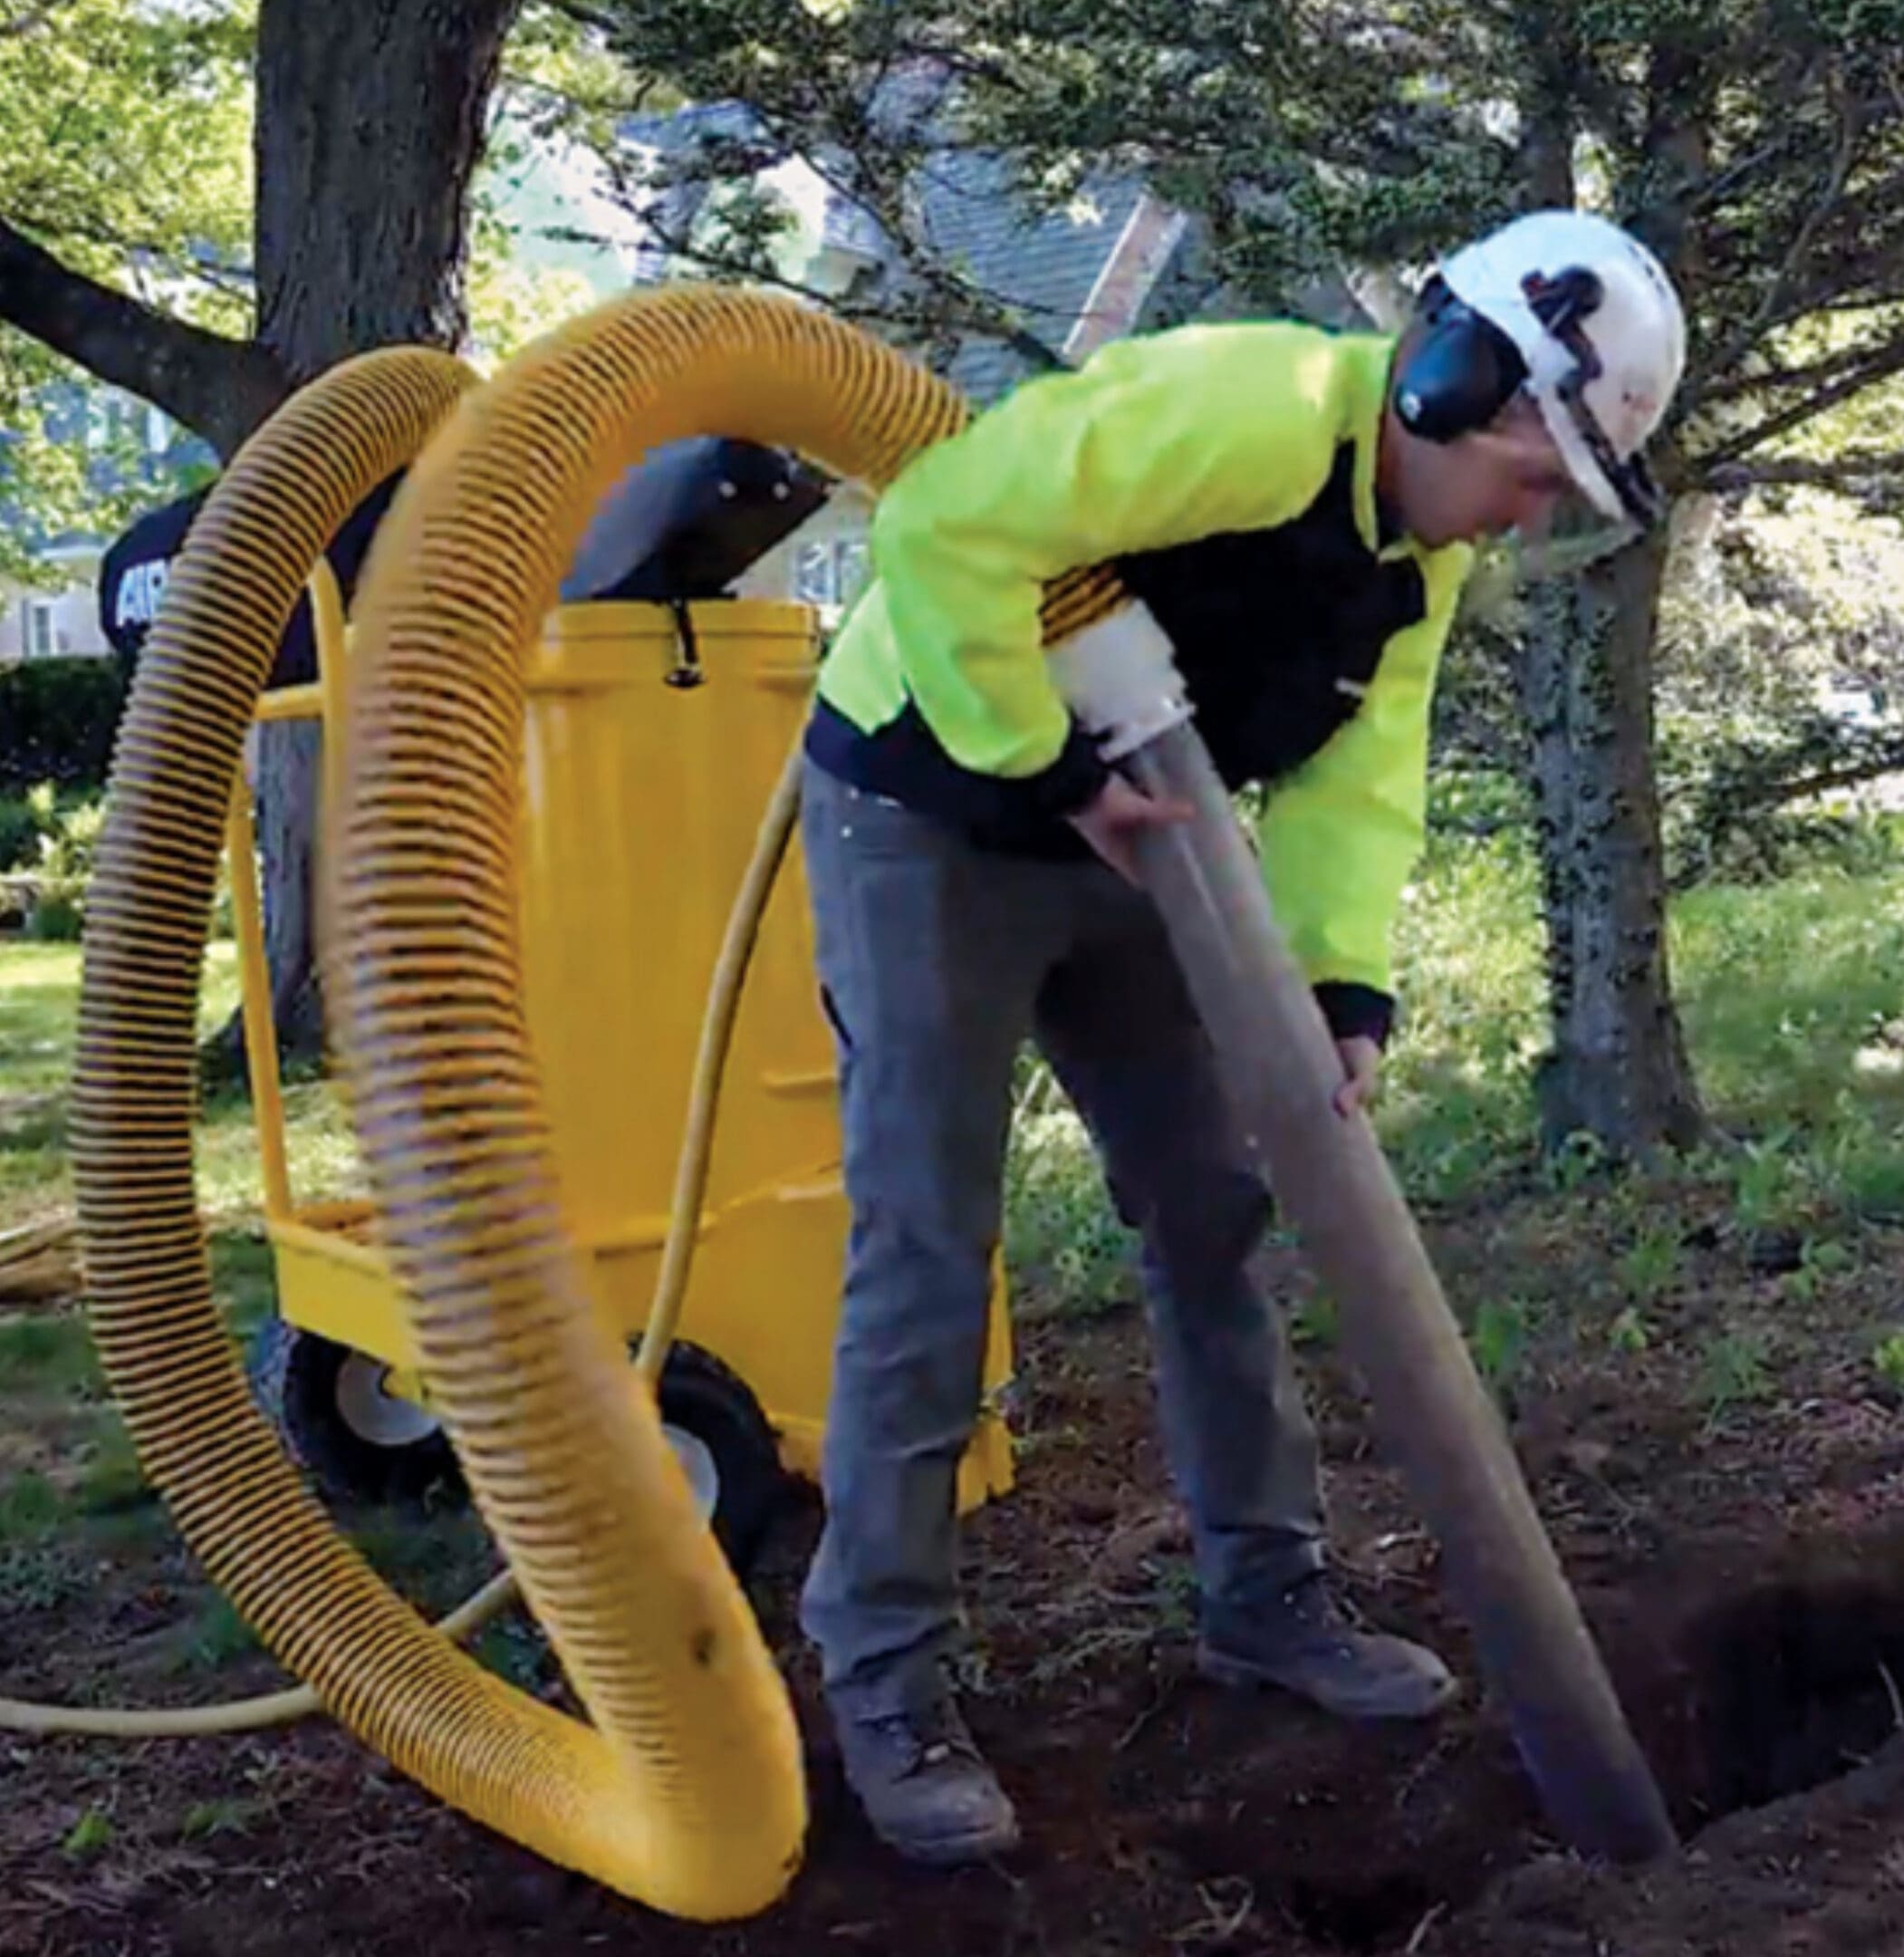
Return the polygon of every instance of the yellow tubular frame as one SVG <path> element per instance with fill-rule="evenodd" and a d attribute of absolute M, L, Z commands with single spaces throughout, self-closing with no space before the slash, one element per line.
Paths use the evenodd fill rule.
<path fill-rule="evenodd" d="M 243 1027 L 266 1219 L 273 1226 L 294 1225 L 296 1215 L 290 1178 L 280 1058 L 270 1007 L 272 996 L 256 850 L 254 797 L 241 768 L 236 776 L 226 825 L 226 852 L 232 899 L 234 936 L 241 979 Z M 333 731 L 342 728 L 345 678 L 345 608 L 338 581 L 325 555 L 319 555 L 307 579 L 319 674 L 317 681 L 279 688 L 262 694 L 255 708 L 255 721 L 307 719 Z M 340 788 L 341 742 L 340 732 L 325 735 L 321 754 L 321 778 L 325 807 L 334 805 Z"/>
<path fill-rule="evenodd" d="M 243 1033 L 259 1156 L 265 1218 L 273 1225 L 289 1221 L 293 1214 L 279 1053 L 274 1019 L 258 868 L 252 792 L 241 767 L 235 777 L 227 821 L 226 860 L 232 901 L 234 936 L 242 976 Z"/>

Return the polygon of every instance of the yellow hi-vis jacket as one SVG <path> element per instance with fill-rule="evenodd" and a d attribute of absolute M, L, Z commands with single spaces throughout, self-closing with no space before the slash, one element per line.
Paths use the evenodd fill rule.
<path fill-rule="evenodd" d="M 1111 561 L 1171 636 L 1204 737 L 1228 783 L 1269 783 L 1261 852 L 1278 918 L 1337 1031 L 1386 1036 L 1392 1005 L 1390 942 L 1395 911 L 1423 841 L 1429 713 L 1436 670 L 1472 554 L 1466 545 L 1429 551 L 1395 530 L 1374 494 L 1377 449 L 1394 339 L 1274 323 L 1189 326 L 1108 344 L 1078 371 L 1035 379 L 911 463 L 879 503 L 872 527 L 873 577 L 825 660 L 807 748 L 818 765 L 860 786 L 957 823 L 988 846 L 1062 854 L 1082 847 L 1063 819 L 1097 792 L 1104 769 L 1054 685 L 1040 645 L 1039 606 L 1044 582 L 1081 564 Z"/>

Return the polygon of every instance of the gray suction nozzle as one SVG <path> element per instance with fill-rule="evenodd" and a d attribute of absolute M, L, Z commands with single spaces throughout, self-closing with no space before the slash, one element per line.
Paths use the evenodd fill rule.
<path fill-rule="evenodd" d="M 1671 1853 L 1677 1840 L 1653 1775 L 1633 1736 L 1528 1491 L 1497 1409 L 1480 1381 L 1400 1190 L 1367 1120 L 1333 1111 L 1341 1065 L 1308 982 L 1280 936 L 1260 866 L 1191 717 L 1161 631 L 1134 606 L 1053 653 L 1059 679 L 1082 719 L 1144 793 L 1189 805 L 1187 822 L 1141 833 L 1137 859 L 1216 1049 L 1237 1123 L 1314 1270 L 1338 1305 L 1345 1350 L 1368 1385 L 1382 1444 L 1404 1471 L 1414 1500 L 1441 1546 L 1451 1591 L 1473 1630 L 1483 1672 L 1508 1714 L 1521 1756 L 1556 1828 L 1576 1850 L 1626 1863 Z"/>

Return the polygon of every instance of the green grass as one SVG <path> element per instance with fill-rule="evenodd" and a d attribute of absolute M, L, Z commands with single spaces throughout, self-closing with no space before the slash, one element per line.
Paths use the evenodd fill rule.
<path fill-rule="evenodd" d="M 1904 1113 L 1904 1049 L 1884 1036 L 1901 1010 L 1897 974 L 1904 964 L 1904 872 L 1859 878 L 1820 871 L 1774 885 L 1701 889 L 1681 899 L 1674 909 L 1671 952 L 1701 1084 L 1712 1105 L 1744 1128 L 1760 1130 L 1785 1124 L 1825 1133 L 1860 1118 L 1896 1131 Z"/>
<path fill-rule="evenodd" d="M 1696 1070 L 1711 1113 L 1746 1146 L 1711 1158 L 1710 1173 L 1730 1183 L 1739 1222 L 1748 1229 L 1806 1224 L 1828 1209 L 1886 1221 L 1904 1214 L 1904 1040 L 1894 974 L 1904 966 L 1904 870 L 1861 876 L 1818 869 L 1777 884 L 1704 887 L 1676 901 L 1669 952 Z M 1533 1167 L 1536 1135 L 1530 1067 L 1546 1042 L 1537 880 L 1524 833 L 1504 832 L 1485 842 L 1438 840 L 1402 906 L 1396 950 L 1405 1017 L 1387 1066 L 1377 1124 L 1408 1190 L 1418 1200 L 1456 1200 Z M 1096 1309 L 1133 1295 L 1133 1239 L 1111 1213 L 1084 1131 L 1034 1067 L 1025 1072 L 1008 1174 L 1007 1259 L 1035 1297 L 1062 1309 Z M 80 962 L 78 947 L 10 943 L 0 953 L 0 1229 L 67 1204 L 63 1098 L 71 1065 Z M 360 1191 L 357 1154 L 335 1094 L 322 1081 L 285 1089 L 296 1194 L 304 1200 Z M 251 1108 L 239 1096 L 215 1096 L 205 1111 L 198 1139 L 199 1187 L 207 1213 L 237 1225 L 256 1211 L 259 1178 Z M 271 1253 L 262 1241 L 232 1229 L 214 1241 L 218 1279 L 242 1333 L 269 1307 Z M 65 1329 L 0 1335 L 0 1374 L 84 1386 L 91 1362 Z M 1635 1305 L 1670 1285 L 1675 1259 L 1664 1243 L 1630 1248 L 1622 1278 Z M 219 941 L 207 951 L 202 1027 L 221 1024 L 236 998 L 234 947 Z M 1595 1171 L 1585 1156 L 1549 1170 L 1562 1186 Z"/>
<path fill-rule="evenodd" d="M 496 1553 L 475 1505 L 455 1506 L 445 1504 L 420 1517 L 414 1511 L 397 1508 L 366 1510 L 342 1518 L 351 1539 L 381 1577 L 427 1615 L 438 1616 L 453 1608 L 487 1581 L 496 1567 Z"/>
<path fill-rule="evenodd" d="M 113 1842 L 117 1831 L 111 1818 L 98 1808 L 87 1810 L 64 1836 L 62 1846 L 64 1853 L 70 1859 L 81 1862 L 91 1860 L 105 1851 Z"/>
<path fill-rule="evenodd" d="M 1396 933 L 1397 981 L 1403 1001 L 1400 1029 L 1387 1061 L 1376 1123 L 1410 1192 L 1430 1199 L 1457 1196 L 1509 1163 L 1526 1159 L 1534 1146 L 1535 1123 L 1529 1069 L 1547 1039 L 1534 864 L 1509 836 L 1438 848 L 1404 896 Z"/>
<path fill-rule="evenodd" d="M 57 1486 L 46 1474 L 34 1469 L 14 1474 L 0 1485 L 0 1545 L 9 1548 L 37 1545 L 58 1528 L 67 1514 L 67 1505 Z"/>
<path fill-rule="evenodd" d="M 1863 874 L 1813 870 L 1779 884 L 1705 887 L 1677 900 L 1669 919 L 1671 967 L 1696 1072 L 1708 1111 L 1736 1144 L 1711 1152 L 1698 1166 L 1730 1188 L 1735 1217 L 1744 1229 L 1813 1228 L 1833 1212 L 1879 1221 L 1904 1220 L 1904 1001 L 1896 980 L 1904 965 L 1904 871 Z M 1485 842 L 1438 840 L 1402 906 L 1396 946 L 1403 1022 L 1387 1061 L 1376 1125 L 1411 1198 L 1430 1202 L 1473 1196 L 1535 1168 L 1537 1131 L 1531 1072 L 1548 1038 L 1536 872 L 1524 836 L 1505 832 Z M 1033 1085 L 1034 1114 L 1014 1138 L 1006 1238 L 1007 1259 L 1057 1308 L 1088 1310 L 1130 1291 L 1131 1240 L 1111 1214 L 1086 1135 L 1058 1098 Z M 1683 1266 L 1678 1245 L 1657 1231 L 1628 1244 L 1618 1271 L 1640 1335 L 1646 1306 L 1674 1285 Z M 1547 1167 L 1548 1180 L 1562 1189 L 1596 1180 L 1600 1164 L 1584 1150 Z"/>
<path fill-rule="evenodd" d="M 473 1654 L 485 1669 L 524 1691 L 540 1691 L 559 1678 L 559 1668 L 541 1628 L 518 1609 L 486 1625 L 471 1644 Z"/>
<path fill-rule="evenodd" d="M 1715 1430 L 1735 1412 L 1770 1398 L 1775 1387 L 1767 1364 L 1767 1348 L 1764 1334 L 1751 1329 L 1714 1333 L 1704 1344 L 1700 1355 L 1697 1392 L 1706 1411 L 1707 1431 Z"/>
<path fill-rule="evenodd" d="M 1467 1333 L 1469 1347 L 1481 1377 L 1497 1394 L 1509 1393 L 1524 1363 L 1537 1318 L 1535 1309 L 1522 1298 L 1487 1298 L 1479 1301 Z"/>
<path fill-rule="evenodd" d="M 1904 1216 L 1904 1034 L 1896 974 L 1904 965 L 1904 873 L 1893 869 L 1862 877 L 1819 870 L 1775 885 L 1707 886 L 1678 899 L 1669 916 L 1671 969 L 1695 1069 L 1708 1110 L 1724 1130 L 1747 1144 L 1709 1165 L 1734 1185 L 1739 1220 L 1750 1228 L 1793 1222 L 1822 1203 L 1882 1220 Z M 1403 911 L 1399 955 L 1405 1004 L 1404 1031 L 1391 1056 L 1380 1124 L 1412 1193 L 1456 1196 L 1532 1159 L 1534 1121 L 1529 1065 L 1545 1044 L 1542 942 L 1534 867 L 1525 845 L 1506 838 L 1438 849 Z M 1624 1277 L 1641 1297 L 1670 1283 L 1677 1260 L 1667 1244 L 1653 1241 L 1630 1250 Z"/>
<path fill-rule="evenodd" d="M 115 1410 L 104 1410 L 91 1439 L 79 1449 L 77 1482 L 73 1492 L 78 1508 L 90 1516 L 128 1515 L 154 1507 L 157 1498 L 144 1476 L 130 1439 Z"/>
<path fill-rule="evenodd" d="M 260 1648 L 255 1634 L 228 1598 L 221 1593 L 210 1592 L 204 1595 L 188 1624 L 183 1627 L 174 1648 L 174 1668 L 182 1673 L 215 1673 L 238 1659 L 252 1654 Z"/>
<path fill-rule="evenodd" d="M 1034 1297 L 1042 1307 L 1066 1314 L 1101 1311 L 1134 1293 L 1132 1277 L 1138 1241 L 1113 1211 L 1082 1123 L 1067 1105 L 1024 1112 L 1014 1126 L 1007 1165 L 1008 1202 L 1004 1252 L 1015 1283 Z M 1039 1083 L 1049 1078 L 1039 1071 L 1031 1077 Z"/>
<path fill-rule="evenodd" d="M 1632 1306 L 1640 1307 L 1659 1298 L 1678 1279 L 1684 1260 L 1683 1248 L 1676 1228 L 1669 1220 L 1648 1226 L 1620 1257 L 1616 1268 L 1622 1290 Z"/>
<path fill-rule="evenodd" d="M 242 1343 L 246 1343 L 274 1308 L 275 1297 L 274 1254 L 269 1241 L 261 1234 L 235 1230 L 215 1234 L 210 1242 L 213 1289 L 219 1299 L 227 1326 Z"/>
<path fill-rule="evenodd" d="M 81 965 L 79 946 L 7 942 L 0 950 L 0 1229 L 71 1205 L 65 1152 L 64 1100 L 72 1064 Z M 322 1080 L 288 1085 L 284 1094 L 296 1199 L 303 1202 L 353 1193 L 361 1187 L 355 1147 L 336 1095 Z M 213 1097 L 206 1107 L 197 1142 L 201 1203 L 213 1217 L 243 1216 L 258 1207 L 259 1181 L 254 1121 L 248 1100 L 230 1094 Z M 237 1001 L 236 948 L 222 940 L 208 947 L 200 1015 L 201 1037 L 223 1024 Z"/>
<path fill-rule="evenodd" d="M 8 1099 L 34 1097 L 63 1090 L 69 1070 L 77 1015 L 80 956 L 77 946 L 42 944 L 14 940 L 0 949 L 0 1053 L 6 1056 L 0 1094 Z"/>
<path fill-rule="evenodd" d="M 93 1396 L 102 1389 L 96 1355 L 83 1319 L 76 1313 L 63 1312 L 0 1320 L 0 1383 L 9 1393 L 24 1389 L 46 1397 Z"/>
<path fill-rule="evenodd" d="M 24 1544 L 0 1539 L 0 1611 L 38 1614 L 53 1610 L 83 1595 L 96 1586 L 97 1576 L 66 1544 L 50 1539 Z"/>
<path fill-rule="evenodd" d="M 179 1823 L 178 1835 L 187 1841 L 208 1840 L 223 1835 L 247 1836 L 273 1812 L 273 1803 L 252 1797 L 227 1797 L 197 1803 L 188 1809 Z"/>

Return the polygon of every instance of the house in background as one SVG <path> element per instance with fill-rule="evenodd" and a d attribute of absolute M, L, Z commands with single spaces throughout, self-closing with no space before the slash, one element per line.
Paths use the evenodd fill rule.
<path fill-rule="evenodd" d="M 143 507 L 179 495 L 216 461 L 208 447 L 144 402 L 90 381 L 77 380 L 50 387 L 41 398 L 46 438 L 83 450 L 86 477 L 102 498 L 120 499 L 130 490 Z M 100 560 L 111 537 L 102 530 L 74 529 L 50 535 L 38 532 L 24 512 L 0 505 L 0 518 L 46 574 L 30 585 L 0 577 L 0 666 L 45 659 L 111 656 L 98 619 L 96 593 Z"/>
<path fill-rule="evenodd" d="M 627 287 L 640 244 L 630 219 L 589 189 L 584 175 L 568 159 L 514 133 L 512 140 L 498 141 L 485 173 L 486 192 L 497 215 L 516 235 L 511 266 L 528 281 L 551 273 L 567 275 L 567 286 L 597 298 Z M 216 458 L 209 447 L 138 399 L 79 376 L 47 388 L 41 399 L 46 438 L 85 453 L 88 474 L 118 515 L 130 500 L 140 515 L 185 493 L 217 468 Z M 0 666 L 39 659 L 111 656 L 98 620 L 97 584 L 102 554 L 123 525 L 117 520 L 57 535 L 32 535 L 26 514 L 0 501 L 0 520 L 45 573 L 29 586 L 0 578 Z M 592 237 L 570 235 L 584 227 Z"/>
<path fill-rule="evenodd" d="M 976 408 L 987 405 L 1045 367 L 1077 364 L 1107 341 L 1191 312 L 1213 311 L 1207 284 L 1197 277 L 1197 228 L 1127 174 L 1093 176 L 1063 210 L 1037 210 L 1015 195 L 1005 159 L 961 147 L 949 132 L 905 190 L 921 237 L 1020 323 L 1017 342 L 975 332 L 957 336 L 941 369 Z M 598 295 L 697 275 L 691 254 L 674 255 L 656 234 L 694 243 L 720 220 L 720 198 L 694 184 L 659 192 L 648 228 L 592 177 L 585 159 L 521 143 L 493 185 L 498 211 L 517 235 L 514 255 L 530 275 L 545 270 L 573 274 Z M 781 275 L 818 297 L 870 302 L 903 294 L 910 278 L 903 254 L 870 215 L 803 162 L 787 162 L 756 180 L 782 202 L 792 221 L 777 254 Z M 50 576 L 35 590 L 0 582 L 0 661 L 108 654 L 96 615 L 96 581 L 108 535 L 78 532 L 34 541 Z M 178 494 L 216 461 L 207 448 L 142 403 L 86 381 L 70 382 L 49 405 L 49 434 L 88 445 L 101 467 L 123 467 L 131 449 L 151 508 Z M 870 498 L 847 484 L 803 526 L 748 571 L 742 593 L 797 598 L 833 622 L 868 572 Z M 704 144 L 749 138 L 750 111 L 728 102 L 628 121 L 621 138 L 637 159 L 666 165 L 689 160 Z M 888 79 L 880 111 L 929 128 L 942 120 L 945 77 L 924 68 Z M 23 520 L 0 506 L 0 523 Z"/>
<path fill-rule="evenodd" d="M 1106 342 L 1159 321 L 1171 299 L 1184 293 L 1197 240 L 1191 224 L 1129 176 L 1093 177 L 1063 211 L 1036 210 L 1014 193 L 1007 162 L 947 140 L 906 190 L 922 238 L 1023 325 L 1017 341 L 976 332 L 957 335 L 941 371 L 977 408 L 988 405 L 1041 371 L 1078 364 Z M 790 221 L 775 254 L 779 275 L 822 298 L 868 305 L 905 293 L 910 279 L 903 253 L 867 211 L 801 160 L 764 172 L 755 183 L 781 201 Z M 847 484 L 812 519 L 749 570 L 738 587 L 745 595 L 792 597 L 814 605 L 830 623 L 851 599 L 869 570 L 870 496 Z M 624 142 L 665 172 L 712 144 L 746 142 L 755 128 L 744 104 L 704 105 L 623 125 Z M 651 206 L 653 230 L 689 247 L 679 256 L 657 243 L 636 262 L 636 281 L 646 284 L 694 275 L 694 250 L 720 221 L 720 197 L 692 182 L 660 189 Z M 894 78 L 879 112 L 916 119 L 936 115 L 944 89 L 941 78 L 923 72 Z"/>
<path fill-rule="evenodd" d="M 29 587 L 0 577 L 0 666 L 55 658 L 109 656 L 110 650 L 99 625 L 95 592 L 102 542 L 89 536 L 73 536 L 36 550 L 35 556 L 48 567 L 51 581 L 46 587 Z"/>

